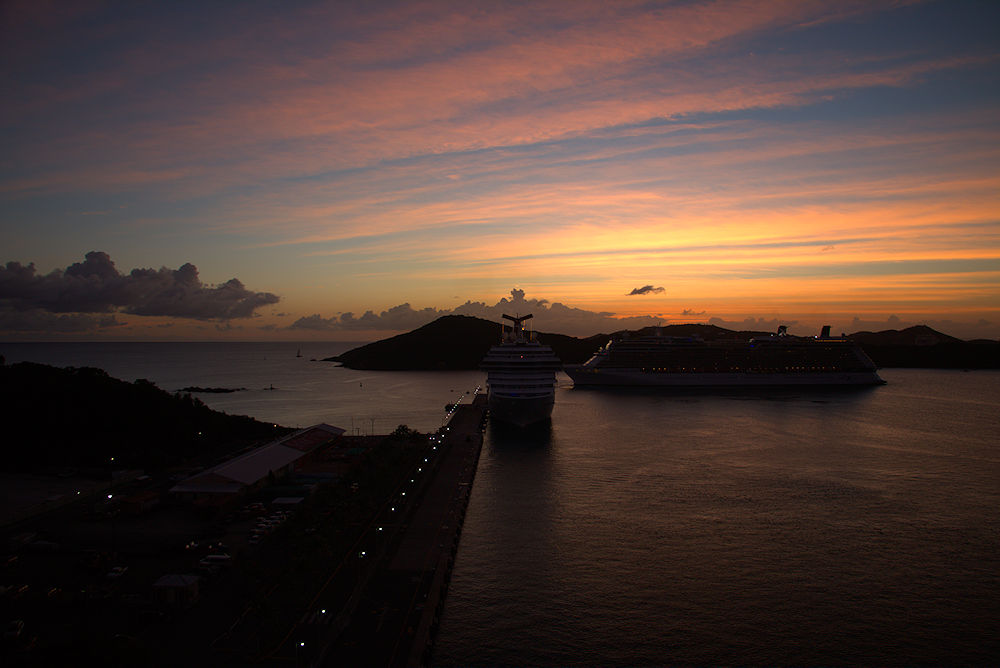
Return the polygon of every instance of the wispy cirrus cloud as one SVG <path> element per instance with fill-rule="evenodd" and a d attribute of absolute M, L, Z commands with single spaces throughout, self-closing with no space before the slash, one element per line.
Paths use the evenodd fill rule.
<path fill-rule="evenodd" d="M 431 294 L 450 295 L 459 280 L 475 295 L 494 294 L 513 278 L 586 311 L 646 316 L 655 302 L 697 303 L 719 318 L 755 313 L 752 297 L 775 308 L 808 308 L 810 293 L 833 305 L 837 291 L 872 308 L 887 303 L 940 304 L 932 276 L 962 276 L 968 287 L 965 307 L 981 313 L 981 263 L 1000 256 L 996 212 L 1000 207 L 1000 133 L 990 83 L 1000 55 L 978 7 L 912 2 L 743 1 L 656 4 L 635 2 L 498 3 L 489 9 L 458 2 L 345 3 L 202 8 L 196 30 L 182 7 L 78 3 L 39 11 L 28 2 L 4 4 L 7 31 L 0 52 L 12 66 L 0 73 L 6 103 L 0 109 L 7 161 L 0 168 L 0 231 L 48 265 L 61 265 L 101 238 L 116 257 L 145 256 L 144 247 L 168 245 L 182 259 L 190 249 L 247 266 L 248 281 L 268 283 L 279 277 L 297 312 L 371 313 L 380 325 L 411 315 L 401 307 Z M 623 299 L 632 286 L 644 286 L 652 275 L 671 289 L 655 299 Z M 877 302 L 858 277 L 867 272 L 869 282 L 890 295 Z M 960 30 L 939 30 L 944 13 Z M 448 312 L 443 296 L 429 308 Z"/>
<path fill-rule="evenodd" d="M 91 171 L 89 183 L 112 186 L 141 162 L 143 178 L 194 188 L 226 188 L 225 173 L 304 175 L 358 167 L 402 158 L 553 141 L 623 125 L 709 112 L 798 105 L 828 91 L 902 84 L 926 72 L 969 64 L 967 59 L 926 59 L 916 62 L 852 60 L 831 52 L 821 68 L 805 69 L 797 55 L 780 53 L 733 59 L 741 41 L 775 28 L 794 30 L 801 25 L 873 12 L 871 3 L 848 3 L 832 9 L 827 3 L 726 3 L 664 7 L 650 14 L 641 4 L 574 3 L 574 22 L 566 23 L 561 4 L 503 11 L 492 17 L 473 10 L 399 12 L 397 7 L 379 12 L 313 10 L 280 18 L 275 41 L 261 48 L 258 30 L 238 20 L 228 37 L 189 35 L 180 40 L 189 47 L 180 52 L 170 38 L 171 21 L 151 43 L 134 44 L 119 32 L 110 36 L 122 42 L 123 64 L 70 80 L 68 87 L 40 88 L 31 100 L 10 110 L 22 124 L 42 123 L 69 99 L 93 115 L 83 127 L 55 128 L 46 148 L 23 156 L 28 166 L 47 160 L 94 159 L 93 147 L 101 145 L 104 167 Z M 297 46 L 287 35 L 303 30 L 305 20 L 333 28 L 334 36 L 359 31 L 353 38 Z M 132 120 L 114 125 L 115 142 L 109 145 L 105 103 L 118 102 Z M 199 168 L 222 160 L 228 168 L 205 179 Z M 705 54 L 708 45 L 727 45 L 719 55 Z M 151 75 L 174 85 L 150 87 Z M 20 188 L 45 181 L 28 179 L 13 185 Z M 63 187 L 71 187 L 71 178 L 55 179 Z M 691 57 L 699 57 L 699 68 L 690 68 Z M 274 61 L 276 49 L 285 62 Z"/>

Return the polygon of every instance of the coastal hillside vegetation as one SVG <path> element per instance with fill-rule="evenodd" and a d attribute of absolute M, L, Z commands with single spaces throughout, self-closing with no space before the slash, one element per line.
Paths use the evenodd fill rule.
<path fill-rule="evenodd" d="M 359 347 L 328 360 L 338 361 L 348 368 L 379 370 L 459 370 L 476 369 L 489 348 L 501 342 L 501 328 L 498 323 L 474 317 L 449 315 L 440 318 L 413 331 Z M 557 334 L 536 333 L 540 342 L 553 348 L 556 355 L 564 362 L 585 358 L 591 354 L 600 339 L 594 337 L 583 339 Z"/>
<path fill-rule="evenodd" d="M 193 459 L 209 459 L 256 442 L 266 442 L 290 430 L 243 416 L 234 416 L 212 410 L 189 394 L 171 394 L 142 378 L 131 383 L 116 379 L 97 368 L 61 368 L 26 362 L 0 366 L 0 416 L 5 428 L 0 471 L 57 471 L 76 470 L 81 473 L 105 474 L 112 469 L 139 469 L 155 471 Z"/>

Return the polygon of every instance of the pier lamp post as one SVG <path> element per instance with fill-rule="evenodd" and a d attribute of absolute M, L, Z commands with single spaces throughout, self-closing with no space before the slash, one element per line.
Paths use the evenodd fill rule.
<path fill-rule="evenodd" d="M 115 477 L 114 470 L 114 465 L 115 457 L 111 456 L 109 460 L 110 479 L 109 480 L 109 490 L 107 495 L 108 511 L 110 515 L 111 523 L 111 549 L 110 558 L 113 563 L 116 559 L 116 516 L 113 498 L 113 485 Z"/>

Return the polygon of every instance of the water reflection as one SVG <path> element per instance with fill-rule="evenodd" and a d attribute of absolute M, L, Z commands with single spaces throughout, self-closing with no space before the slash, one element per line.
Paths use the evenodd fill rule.
<path fill-rule="evenodd" d="M 552 419 L 548 419 L 522 428 L 499 421 L 490 421 L 488 429 L 488 439 L 490 446 L 498 450 L 507 451 L 518 451 L 550 448 L 552 441 Z"/>
<path fill-rule="evenodd" d="M 552 421 L 535 435 L 494 428 L 488 430 L 433 659 L 437 665 L 655 665 L 667 663 L 955 663 L 983 663 L 996 655 L 995 628 L 996 555 L 997 462 L 993 443 L 1000 424 L 995 402 L 1000 375 L 891 370 L 888 386 L 848 389 L 772 388 L 750 392 L 678 392 L 558 388 Z"/>

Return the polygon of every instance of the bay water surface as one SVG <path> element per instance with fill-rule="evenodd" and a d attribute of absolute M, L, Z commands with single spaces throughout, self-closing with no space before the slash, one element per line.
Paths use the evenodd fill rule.
<path fill-rule="evenodd" d="M 561 374 L 551 426 L 527 433 L 488 428 L 433 655 L 436 665 L 662 665 L 667 664 L 988 665 L 1000 663 L 1000 371 L 884 369 L 885 386 L 849 391 L 762 390 L 752 393 L 641 392 L 577 389 Z M 385 433 L 401 423 L 425 431 L 441 426 L 445 407 L 485 381 L 482 372 L 361 372 L 309 360 L 342 352 L 351 344 L 102 343 L 98 344 L 0 344 L 8 363 L 27 360 L 66 366 L 97 366 L 122 379 L 147 378 L 170 392 L 191 385 L 248 388 L 236 393 L 197 395 L 211 407 L 296 427 L 324 421 L 359 433 Z"/>

